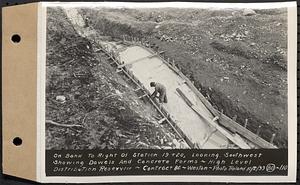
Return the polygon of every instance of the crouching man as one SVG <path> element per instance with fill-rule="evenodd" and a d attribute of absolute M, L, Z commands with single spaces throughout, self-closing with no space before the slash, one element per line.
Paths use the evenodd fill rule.
<path fill-rule="evenodd" d="M 166 92 L 166 87 L 163 85 L 159 83 L 155 82 L 151 82 L 150 85 L 150 87 L 154 87 L 155 89 L 156 90 L 152 93 L 151 98 L 155 98 L 158 97 L 160 103 L 166 103 L 168 102 Z"/>

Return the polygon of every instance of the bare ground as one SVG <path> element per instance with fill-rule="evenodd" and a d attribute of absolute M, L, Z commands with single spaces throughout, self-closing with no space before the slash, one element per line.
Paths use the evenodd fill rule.
<path fill-rule="evenodd" d="M 148 39 L 152 44 L 156 44 L 162 50 L 166 52 L 166 56 L 175 59 L 176 65 L 192 80 L 199 89 L 219 110 L 223 109 L 225 114 L 231 117 L 237 116 L 237 121 L 242 124 L 248 119 L 248 128 L 255 133 L 259 126 L 263 126 L 260 134 L 264 139 L 269 140 L 272 134 L 277 133 L 274 142 L 279 147 L 287 147 L 287 18 L 287 9 L 255 10 L 257 14 L 250 16 L 244 16 L 242 10 L 212 10 L 158 9 L 154 10 L 146 9 L 142 11 L 130 9 L 100 9 L 102 11 L 82 9 L 81 14 L 88 18 L 87 24 L 99 31 L 99 33 L 121 39 L 123 34 Z"/>
<path fill-rule="evenodd" d="M 47 31 L 47 61 L 46 70 L 47 74 L 46 93 L 46 120 L 50 120 L 62 125 L 62 126 L 46 123 L 46 149 L 106 149 L 145 148 L 169 148 L 174 147 L 173 140 L 179 138 L 168 125 L 157 123 L 161 117 L 148 103 L 138 98 L 137 94 L 133 91 L 134 87 L 121 76 L 117 75 L 114 69 L 108 64 L 107 57 L 100 53 L 95 53 L 96 48 L 90 41 L 78 35 L 62 10 L 57 8 L 48 8 Z M 75 125 L 81 126 L 79 127 L 67 127 L 63 125 Z M 57 97 L 65 97 L 63 101 Z"/>

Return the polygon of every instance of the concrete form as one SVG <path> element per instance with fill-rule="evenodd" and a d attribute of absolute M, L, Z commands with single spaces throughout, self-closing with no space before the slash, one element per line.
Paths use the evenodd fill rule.
<path fill-rule="evenodd" d="M 277 148 L 272 143 L 274 136 L 271 138 L 271 142 L 268 142 L 246 128 L 247 122 L 246 119 L 244 127 L 228 117 L 221 112 L 215 109 L 195 87 L 189 79 L 185 76 L 175 67 L 169 64 L 169 60 L 165 61 L 160 57 L 160 53 L 155 53 L 150 49 L 141 45 L 145 39 L 141 40 L 133 37 L 126 39 L 124 35 L 124 42 L 129 48 L 125 47 L 119 43 L 113 42 L 106 42 L 99 36 L 95 30 L 84 27 L 84 20 L 76 9 L 65 9 L 66 14 L 79 34 L 101 45 L 103 50 L 108 53 L 117 57 L 117 64 L 119 68 L 116 72 L 123 71 L 130 75 L 129 77 L 135 79 L 140 83 L 140 88 L 149 92 L 153 90 L 148 84 L 152 81 L 156 81 L 164 84 L 167 88 L 167 95 L 169 99 L 169 103 L 159 107 L 163 113 L 172 116 L 168 120 L 181 134 L 191 147 L 192 143 L 198 148 L 228 148 L 229 139 L 241 148 L 248 148 L 248 144 L 253 148 Z M 186 99 L 185 99 L 177 93 L 176 89 L 180 89 Z M 147 42 L 142 44 L 149 47 L 151 45 Z M 247 144 L 244 140 L 240 135 L 247 139 Z M 187 103 L 186 98 L 193 104 Z M 215 125 L 216 117 L 218 117 L 218 121 Z M 131 40 L 131 42 L 126 42 L 125 40 Z M 139 46 L 132 46 L 134 43 Z M 150 96 L 143 96 L 148 98 Z M 152 103 L 154 102 L 150 99 Z"/>
<path fill-rule="evenodd" d="M 182 98 L 176 90 L 178 87 L 183 91 L 185 95 L 189 97 L 197 107 L 201 110 L 202 114 L 211 119 L 215 118 L 206 108 L 201 101 L 180 76 L 167 66 L 159 57 L 155 56 L 151 52 L 140 46 L 133 46 L 128 48 L 124 51 L 119 53 L 122 63 L 126 64 L 128 63 L 127 67 L 132 73 L 144 86 L 148 91 L 153 91 L 149 84 L 153 81 L 158 82 L 166 86 L 167 91 L 168 103 L 162 105 L 176 123 L 179 128 L 184 132 L 191 141 L 201 148 L 209 149 L 210 148 L 227 148 L 228 143 L 228 139 L 208 123 L 208 121 L 198 115 Z M 139 61 L 133 63 L 131 61 Z"/>

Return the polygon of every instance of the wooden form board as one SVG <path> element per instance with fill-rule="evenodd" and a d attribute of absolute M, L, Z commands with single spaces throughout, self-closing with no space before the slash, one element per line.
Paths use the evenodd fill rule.
<path fill-rule="evenodd" d="M 199 91 L 189 79 L 178 69 L 174 66 L 171 65 L 166 61 L 159 55 L 158 55 L 164 62 L 170 68 L 179 75 L 179 76 L 185 80 L 185 82 L 198 97 L 206 107 L 214 116 L 218 116 L 219 118 L 218 120 L 220 124 L 232 132 L 237 133 L 252 142 L 260 148 L 277 148 L 276 146 L 257 135 L 241 125 L 230 118 L 224 114 L 214 108 L 210 103 Z M 144 45 L 136 44 L 146 49 L 150 52 L 153 53 L 153 51 L 149 48 L 144 46 Z"/>
<path fill-rule="evenodd" d="M 38 23 L 38 3 L 29 4 L 3 8 L 2 15 L 3 22 L 2 49 L 2 100 L 2 110 L 3 118 L 2 122 L 3 138 L 3 173 L 8 175 L 15 176 L 30 180 L 37 181 L 37 163 L 42 161 L 37 161 L 37 110 L 37 77 Z M 191 88 L 195 88 L 198 95 L 209 110 L 216 116 L 220 116 L 219 122 L 230 131 L 239 133 L 250 140 L 253 139 L 260 147 L 267 148 L 277 148 L 275 146 L 256 135 L 234 121 L 230 118 L 216 110 L 194 86 L 187 78 L 186 82 Z M 12 43 L 11 38 L 15 34 L 21 35 L 21 42 L 17 43 Z M 21 138 L 23 142 L 21 146 L 15 146 L 12 141 L 17 137 Z M 297 161 L 295 156 L 291 161 Z M 100 179 L 92 181 L 94 182 L 103 180 Z M 66 182 L 64 179 L 59 182 Z M 178 74 L 183 74 L 179 70 Z M 149 177 L 150 181 L 154 178 Z M 289 169 L 294 167 L 290 165 Z"/>
<path fill-rule="evenodd" d="M 38 3 L 29 4 L 3 8 L 2 15 L 2 98 L 2 110 L 3 118 L 2 122 L 3 134 L 3 173 L 9 175 L 15 176 L 31 180 L 36 180 L 36 139 L 37 133 L 36 129 L 37 125 L 36 122 L 37 118 L 36 114 L 37 106 L 37 49 Z M 16 43 L 12 42 L 12 35 L 18 34 L 21 38 L 20 42 Z M 14 145 L 13 140 L 17 137 L 22 138 L 22 144 L 18 146 Z"/>
<path fill-rule="evenodd" d="M 205 105 L 212 114 L 216 116 L 219 116 L 219 123 L 225 127 L 233 132 L 239 133 L 241 135 L 257 145 L 262 148 L 277 148 L 276 146 L 266 141 L 257 135 L 241 125 L 234 121 L 232 119 L 225 115 L 220 112 L 213 107 L 206 99 L 194 86 L 185 76 L 186 80 L 186 82 L 197 95 Z"/>
<path fill-rule="evenodd" d="M 124 72 L 124 74 L 138 86 L 138 89 L 136 90 L 143 90 L 146 94 L 139 98 L 146 97 L 147 97 L 149 101 L 155 108 L 160 114 L 164 116 L 164 120 L 168 122 L 168 123 L 181 138 L 183 140 L 182 143 L 184 148 L 193 148 L 194 146 L 189 137 L 185 135 L 183 131 L 177 126 L 176 122 L 169 118 L 168 114 L 164 107 L 162 106 L 157 105 L 158 103 L 150 97 L 150 92 L 143 86 L 139 80 L 135 78 L 133 74 L 130 73 L 130 69 L 129 71 L 126 67 L 126 65 L 123 65 L 119 72 Z M 106 48 L 100 44 L 102 43 L 100 43 L 94 42 L 99 45 L 101 51 L 105 53 L 107 55 L 109 59 L 113 60 L 113 64 L 114 63 L 118 66 L 120 66 L 120 62 L 114 57 L 113 52 L 110 52 L 104 49 Z M 158 55 L 154 54 L 153 55 L 145 57 L 143 59 L 155 56 L 157 56 Z"/>
<path fill-rule="evenodd" d="M 215 128 L 221 133 L 225 136 L 235 144 L 242 149 L 250 149 L 250 147 L 248 144 L 238 137 L 235 137 L 235 134 L 232 134 L 222 127 L 220 126 L 214 121 L 208 118 L 202 114 L 200 109 L 190 101 L 186 95 L 179 89 L 181 88 L 177 88 L 176 90 L 187 104 L 200 116 L 206 120 L 211 126 Z"/>

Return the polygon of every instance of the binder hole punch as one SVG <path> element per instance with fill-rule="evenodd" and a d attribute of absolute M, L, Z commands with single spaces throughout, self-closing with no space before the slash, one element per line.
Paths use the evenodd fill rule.
<path fill-rule="evenodd" d="M 18 137 L 15 137 L 13 140 L 13 144 L 16 146 L 20 146 L 22 143 L 22 139 Z"/>
<path fill-rule="evenodd" d="M 21 39 L 20 35 L 16 34 L 14 34 L 11 38 L 12 42 L 17 43 L 18 43 L 22 40 Z"/>

